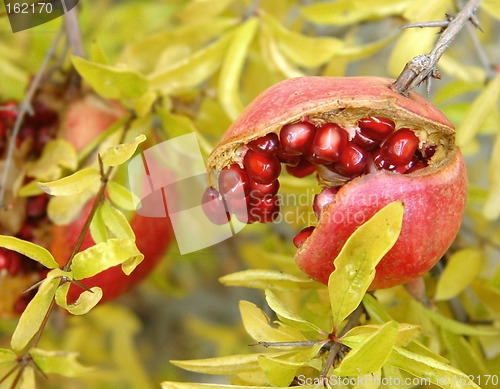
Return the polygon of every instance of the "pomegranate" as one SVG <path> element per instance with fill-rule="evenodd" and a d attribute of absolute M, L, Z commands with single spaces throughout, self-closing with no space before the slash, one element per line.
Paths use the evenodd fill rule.
<path fill-rule="evenodd" d="M 69 140 L 77 150 L 81 150 L 115 121 L 125 114 L 125 110 L 116 103 L 108 103 L 90 93 L 71 102 L 63 109 L 64 115 L 59 114 L 60 107 L 49 108 L 47 96 L 33 102 L 34 115 L 25 117 L 14 152 L 13 163 L 8 181 L 5 201 L 10 207 L 0 213 L 0 233 L 18 237 L 49 248 L 60 265 L 64 265 L 76 243 L 92 204 L 87 204 L 79 218 L 67 226 L 54 226 L 47 216 L 47 205 L 50 196 L 44 194 L 27 198 L 15 197 L 15 193 L 21 185 L 30 179 L 24 179 L 22 165 L 27 161 L 36 160 L 40 155 L 44 145 L 50 140 L 59 136 Z M 125 275 L 119 265 L 81 282 L 88 287 L 98 286 L 103 289 L 103 302 L 116 298 L 136 284 L 150 272 L 162 257 L 173 237 L 170 221 L 166 218 L 148 218 L 135 214 L 129 222 L 136 235 L 136 244 L 145 257 L 143 261 L 129 277 Z M 36 262 L 13 251 L 0 248 L 0 316 L 15 316 L 21 313 L 36 292 L 22 293 L 44 277 L 47 270 Z M 6 143 L 17 115 L 17 103 L 10 101 L 1 104 L 0 121 L 0 170 L 3 170 L 3 161 L 6 150 Z M 75 301 L 83 289 L 72 284 L 68 296 L 68 302 Z M 87 248 L 94 244 L 90 235 L 87 233 L 81 249 Z"/>
<path fill-rule="evenodd" d="M 402 230 L 396 243 L 380 262 L 370 290 L 385 288 L 411 281 L 428 271 L 448 249 L 457 233 L 464 213 L 467 185 L 466 169 L 460 152 L 454 143 L 454 127 L 439 110 L 414 91 L 406 97 L 391 90 L 391 79 L 373 77 L 300 77 L 281 82 L 266 90 L 249 105 L 226 132 L 208 159 L 208 169 L 218 170 L 237 165 L 248 174 L 240 176 L 243 184 L 251 188 L 261 185 L 269 185 L 277 181 L 281 170 L 276 160 L 284 164 L 286 173 L 300 178 L 315 173 L 321 190 L 312 203 L 317 219 L 316 225 L 305 228 L 294 237 L 293 242 L 298 248 L 294 259 L 299 267 L 312 278 L 326 284 L 334 268 L 333 261 L 354 231 L 388 203 L 401 200 L 404 205 Z M 272 208 L 257 200 L 269 194 L 257 191 L 246 198 L 251 221 L 270 222 L 279 208 L 277 200 Z M 267 209 L 265 215 L 258 213 L 263 208 Z M 271 196 L 278 196 L 273 188 Z"/>

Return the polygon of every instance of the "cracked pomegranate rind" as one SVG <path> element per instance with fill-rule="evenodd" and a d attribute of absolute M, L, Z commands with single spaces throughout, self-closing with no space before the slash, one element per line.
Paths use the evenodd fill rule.
<path fill-rule="evenodd" d="M 377 266 L 377 274 L 369 289 L 385 288 L 407 282 L 420 276 L 430 269 L 449 248 L 458 231 L 464 212 L 467 187 L 466 169 L 460 152 L 454 143 L 454 127 L 440 111 L 417 93 L 411 91 L 408 98 L 398 94 L 389 87 L 394 80 L 375 77 L 303 77 L 286 80 L 273 86 L 257 97 L 242 113 L 224 135 L 208 160 L 208 169 L 215 170 L 238 166 L 243 168 L 244 173 L 238 173 L 246 186 L 267 185 L 279 188 L 279 175 L 285 170 L 290 174 L 300 178 L 315 173 L 323 190 L 311 204 L 318 219 L 317 224 L 298 233 L 293 243 L 298 247 L 295 259 L 299 267 L 315 280 L 327 283 L 330 273 L 334 270 L 333 261 L 346 241 L 357 228 L 390 202 L 402 201 L 405 208 L 401 234 L 397 242 Z M 248 222 L 272 222 L 280 205 L 272 206 L 272 216 L 258 214 L 271 199 L 278 199 L 274 190 L 257 202 L 253 192 L 247 197 Z M 279 144 L 268 147 L 258 146 L 275 139 L 278 134 Z M 284 170 L 276 163 L 276 159 L 286 166 Z"/>

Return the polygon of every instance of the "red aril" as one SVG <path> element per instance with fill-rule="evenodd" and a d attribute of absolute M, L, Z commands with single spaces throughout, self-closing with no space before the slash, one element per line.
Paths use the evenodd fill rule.
<path fill-rule="evenodd" d="M 257 221 L 261 223 L 268 223 L 274 221 L 279 214 L 279 209 L 280 209 L 278 196 L 267 196 L 262 198 L 251 198 L 249 201 L 249 214 L 252 221 Z"/>
<path fill-rule="evenodd" d="M 311 235 L 315 228 L 314 226 L 308 226 L 300 231 L 293 239 L 293 243 L 297 248 L 301 247 L 310 236 Z"/>
<path fill-rule="evenodd" d="M 323 125 L 317 130 L 312 143 L 311 154 L 314 158 L 329 162 L 334 162 L 338 161 L 348 142 L 348 135 L 346 131 L 339 126 L 333 123 L 328 123 Z"/>
<path fill-rule="evenodd" d="M 247 145 L 251 150 L 269 155 L 275 155 L 278 149 L 279 144 L 279 140 L 278 136 L 274 133 L 270 133 L 263 137 L 255 140 L 251 142 Z"/>
<path fill-rule="evenodd" d="M 382 147 L 382 154 L 385 160 L 390 164 L 401 166 L 409 163 L 413 157 L 415 152 L 418 148 L 419 140 L 412 130 L 406 128 L 402 128 L 392 134 L 384 143 Z"/>
<path fill-rule="evenodd" d="M 293 155 L 296 154 L 301 154 L 308 153 L 315 134 L 315 126 L 309 122 L 304 121 L 285 125 L 280 132 L 280 136 L 281 148 L 284 153 Z"/>
<path fill-rule="evenodd" d="M 249 193 L 249 189 L 248 180 L 247 176 L 244 170 L 237 164 L 232 164 L 229 168 L 221 170 L 218 181 L 219 185 L 219 191 L 222 196 L 226 199 L 245 196 Z"/>
<path fill-rule="evenodd" d="M 226 211 L 226 207 L 222 198 L 219 193 L 216 189 L 212 187 L 208 187 L 205 191 L 202 197 L 201 204 L 203 210 L 211 222 L 217 225 L 222 225 L 228 223 L 230 219 L 230 214 Z"/>
<path fill-rule="evenodd" d="M 299 178 L 302 178 L 307 176 L 315 172 L 316 170 L 316 166 L 308 161 L 306 157 L 301 157 L 300 161 L 299 162 L 296 166 L 292 166 L 286 165 L 286 170 L 289 174 Z"/>
<path fill-rule="evenodd" d="M 379 117 L 370 117 L 361 119 L 358 123 L 359 133 L 373 140 L 378 141 L 382 141 L 394 132 L 395 127 L 395 123 L 387 118 Z"/>
<path fill-rule="evenodd" d="M 275 180 L 269 184 L 260 184 L 254 181 L 249 181 L 249 197 L 254 197 L 261 198 L 267 196 L 271 196 L 276 195 L 279 189 L 280 185 L 279 180 Z"/>
<path fill-rule="evenodd" d="M 352 177 L 360 174 L 364 171 L 367 161 L 367 155 L 365 151 L 359 146 L 351 142 L 349 142 L 345 147 L 339 161 L 327 167 L 331 169 L 341 175 L 348 177 Z"/>
<path fill-rule="evenodd" d="M 256 152 L 252 150 L 248 150 L 243 161 L 243 165 L 249 179 L 261 184 L 270 184 L 278 178 L 281 172 L 281 165 L 278 159 L 274 156 Z"/>
<path fill-rule="evenodd" d="M 315 195 L 313 203 L 313 210 L 317 218 L 319 219 L 324 208 L 329 204 L 333 202 L 335 198 L 338 191 L 336 187 L 329 187 L 324 189 L 319 193 Z"/>

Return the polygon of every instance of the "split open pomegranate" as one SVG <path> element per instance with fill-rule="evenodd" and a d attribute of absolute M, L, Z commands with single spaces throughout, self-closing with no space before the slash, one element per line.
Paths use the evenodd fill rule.
<path fill-rule="evenodd" d="M 379 264 L 371 290 L 389 287 L 407 282 L 427 272 L 449 248 L 458 231 L 464 212 L 467 187 L 466 171 L 460 151 L 454 144 L 454 127 L 439 110 L 414 91 L 407 98 L 389 88 L 393 80 L 374 77 L 302 77 L 283 81 L 266 90 L 252 102 L 226 132 L 208 159 L 208 169 L 215 171 L 234 171 L 219 180 L 220 200 L 227 211 L 248 222 L 272 222 L 279 214 L 279 178 L 283 164 L 287 173 L 300 178 L 315 173 L 321 190 L 310 202 L 319 221 L 298 233 L 293 240 L 298 249 L 294 259 L 302 270 L 314 279 L 326 284 L 334 267 L 333 262 L 346 241 L 357 228 L 390 202 L 402 201 L 405 207 L 402 230 L 396 243 Z M 245 188 L 244 207 L 232 207 L 230 193 L 237 186 Z"/>

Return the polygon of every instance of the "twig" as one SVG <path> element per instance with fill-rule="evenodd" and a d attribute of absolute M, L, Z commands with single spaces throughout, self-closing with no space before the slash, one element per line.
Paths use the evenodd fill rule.
<path fill-rule="evenodd" d="M 81 57 L 85 57 L 85 53 L 83 47 L 83 42 L 81 32 L 79 25 L 77 10 L 76 5 L 74 8 L 64 14 L 64 22 L 67 36 L 74 55 Z"/>
<path fill-rule="evenodd" d="M 477 24 L 474 12 L 482 0 L 469 0 L 462 10 L 456 15 L 454 19 L 450 21 L 445 30 L 441 35 L 431 52 L 426 55 L 419 55 L 408 62 L 402 72 L 397 79 L 392 85 L 392 89 L 401 94 L 406 96 L 410 90 L 421 84 L 422 82 L 438 75 L 437 68 L 437 64 L 442 55 L 460 31 L 464 25 L 473 19 L 473 23 Z"/>
<path fill-rule="evenodd" d="M 59 41 L 62 36 L 63 31 L 62 27 L 58 32 L 46 54 L 44 59 L 37 73 L 33 79 L 23 100 L 20 104 L 18 113 L 9 142 L 3 175 L 0 185 L 0 208 L 5 207 L 4 200 L 7 182 L 12 162 L 13 154 L 16 147 L 16 139 L 20 130 L 25 114 L 31 111 L 31 101 L 40 84 L 41 80 L 50 60 L 54 56 Z"/>

